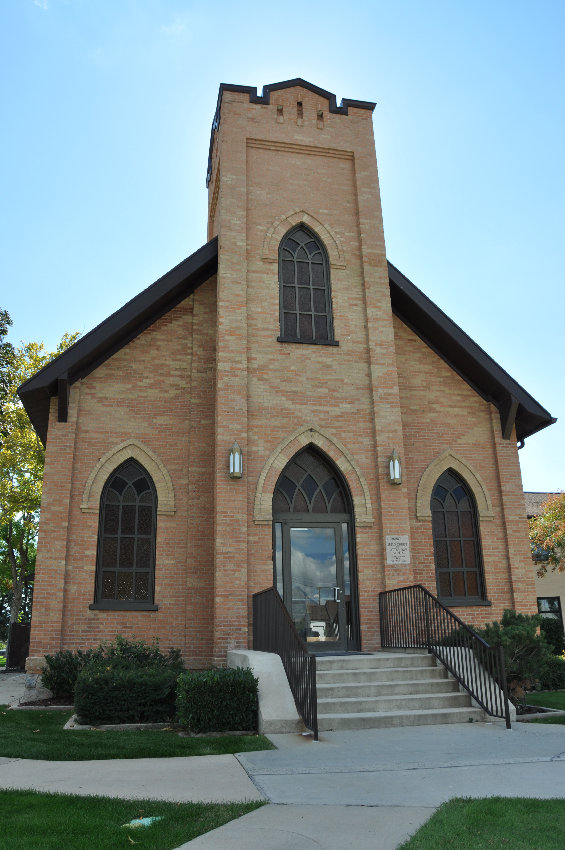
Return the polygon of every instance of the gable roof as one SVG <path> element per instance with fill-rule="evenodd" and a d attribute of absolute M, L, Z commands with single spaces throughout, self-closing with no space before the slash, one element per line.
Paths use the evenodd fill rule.
<path fill-rule="evenodd" d="M 186 259 L 130 301 L 47 365 L 19 388 L 18 392 L 34 428 L 45 446 L 47 439 L 50 399 L 65 387 L 86 376 L 191 293 L 218 271 L 218 241 L 216 237 Z M 510 420 L 510 429 L 515 417 L 517 439 L 521 440 L 557 421 L 504 370 L 392 264 L 388 263 L 390 291 L 393 312 L 464 379 L 480 396 L 494 404 L 500 412 L 503 431 Z"/>

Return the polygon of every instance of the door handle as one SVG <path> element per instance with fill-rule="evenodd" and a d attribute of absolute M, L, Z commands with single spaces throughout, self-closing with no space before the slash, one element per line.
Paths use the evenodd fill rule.
<path fill-rule="evenodd" d="M 337 603 L 341 602 L 340 597 L 341 588 L 337 586 L 333 588 L 334 600 Z"/>

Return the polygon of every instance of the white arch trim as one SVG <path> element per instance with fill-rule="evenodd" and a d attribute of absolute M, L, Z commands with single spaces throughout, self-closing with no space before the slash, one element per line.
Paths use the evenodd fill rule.
<path fill-rule="evenodd" d="M 491 499 L 485 484 L 477 471 L 462 458 L 450 450 L 446 450 L 431 462 L 422 475 L 418 486 L 416 510 L 418 519 L 431 520 L 431 498 L 433 489 L 440 475 L 448 469 L 451 468 L 463 478 L 474 494 L 480 520 L 492 520 L 494 516 Z"/>
<path fill-rule="evenodd" d="M 98 513 L 99 509 L 101 492 L 110 474 L 121 464 L 130 458 L 137 460 L 147 471 L 151 475 L 157 492 L 158 502 L 157 515 L 173 515 L 176 510 L 175 506 L 174 491 L 170 476 L 164 465 L 154 452 L 137 440 L 129 439 L 118 445 L 102 456 L 92 471 L 87 481 L 83 494 L 81 506 L 81 511 L 85 513 Z"/>
<path fill-rule="evenodd" d="M 304 210 L 295 210 L 277 218 L 270 227 L 265 235 L 262 248 L 262 259 L 268 262 L 278 262 L 278 251 L 281 240 L 288 231 L 297 224 L 305 224 L 321 238 L 325 245 L 329 258 L 330 266 L 334 268 L 346 268 L 345 257 L 341 241 L 332 229 Z"/>
<path fill-rule="evenodd" d="M 295 454 L 303 448 L 311 444 L 316 446 L 326 453 L 341 471 L 349 486 L 352 498 L 356 526 L 372 526 L 373 522 L 371 499 L 367 482 L 354 458 L 339 440 L 329 435 L 327 431 L 314 425 L 306 425 L 297 429 L 282 441 L 270 455 L 263 468 L 257 484 L 254 505 L 254 521 L 258 524 L 272 523 L 272 503 L 274 487 L 279 474 Z M 274 472 L 271 480 L 266 484 L 270 472 Z"/>

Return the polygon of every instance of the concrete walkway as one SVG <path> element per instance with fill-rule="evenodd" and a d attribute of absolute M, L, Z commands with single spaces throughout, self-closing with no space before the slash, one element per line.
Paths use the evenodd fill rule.
<path fill-rule="evenodd" d="M 500 723 L 483 723 L 324 733 L 319 744 L 299 734 L 269 736 L 279 749 L 233 756 L 76 762 L 48 762 L 0 758 L 0 787 L 33 788 L 71 793 L 160 799 L 207 801 L 265 799 L 271 804 L 184 845 L 182 850 L 290 850 L 300 848 L 393 850 L 422 825 L 441 803 L 455 796 L 526 796 L 544 798 L 565 798 L 565 730 L 564 726 L 516 724 L 510 732 Z M 0 704 L 16 683 L 0 673 Z"/>

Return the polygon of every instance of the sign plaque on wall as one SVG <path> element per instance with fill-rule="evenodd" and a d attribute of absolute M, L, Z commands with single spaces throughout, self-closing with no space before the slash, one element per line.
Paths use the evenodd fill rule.
<path fill-rule="evenodd" d="M 386 535 L 386 542 L 387 564 L 392 565 L 397 564 L 402 565 L 410 563 L 410 557 L 409 540 L 408 535 Z"/>

